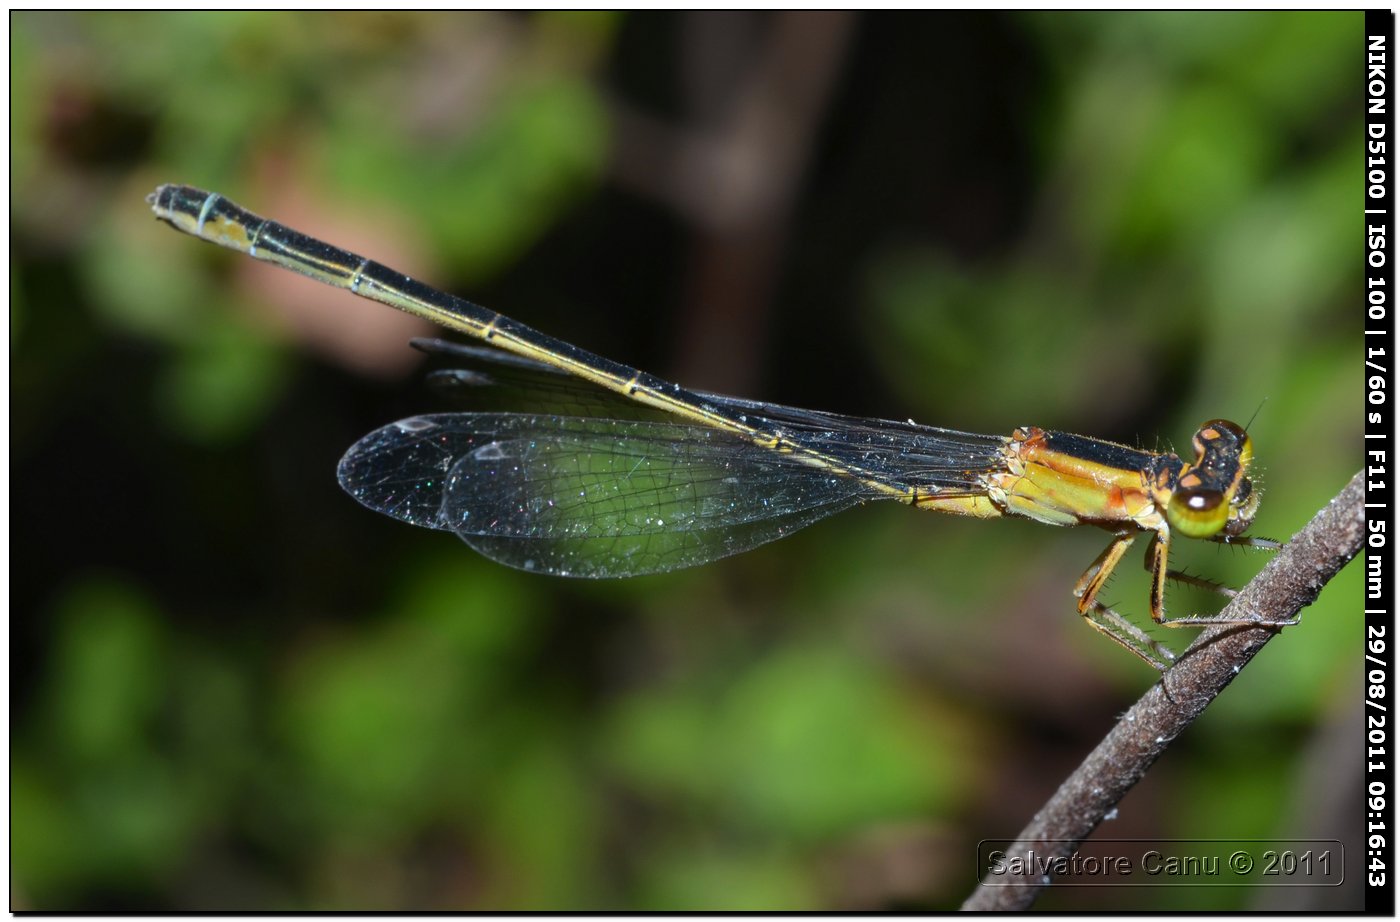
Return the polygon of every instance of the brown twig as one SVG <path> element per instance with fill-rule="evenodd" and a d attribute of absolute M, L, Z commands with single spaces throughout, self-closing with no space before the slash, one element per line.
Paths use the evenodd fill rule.
<path fill-rule="evenodd" d="M 857 23 L 854 14 L 842 11 L 786 11 L 765 19 L 748 14 L 699 14 L 680 57 L 695 65 L 685 70 L 687 121 L 676 123 L 654 119 L 619 103 L 612 108 L 616 140 L 613 169 L 618 182 L 669 205 L 694 231 L 677 338 L 682 348 L 670 370 L 677 380 L 701 381 L 714 390 L 741 394 L 755 389 L 758 360 L 767 337 L 772 296 L 816 134 L 828 106 Z M 753 33 L 755 51 L 747 66 L 736 67 L 733 53 Z"/>
<path fill-rule="evenodd" d="M 1192 723 L 1275 633 L 1278 628 L 1229 625 L 1206 629 L 1171 670 L 1136 703 L 1033 818 L 1006 853 L 1012 856 L 1033 852 L 1038 860 L 1070 857 L 1176 737 Z M 1322 587 L 1361 550 L 1364 537 L 1363 481 L 1361 472 L 1221 611 L 1222 616 L 1273 622 L 1288 620 L 1315 600 Z M 1050 875 L 1029 873 L 985 878 L 961 907 L 966 910 L 1015 910 L 1028 908 L 1051 882 Z"/>

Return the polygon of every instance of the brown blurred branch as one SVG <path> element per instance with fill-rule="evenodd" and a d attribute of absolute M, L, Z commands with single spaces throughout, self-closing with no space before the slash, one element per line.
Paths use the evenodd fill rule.
<path fill-rule="evenodd" d="M 749 13 L 695 13 L 694 28 L 686 30 L 686 120 L 678 124 L 655 119 L 617 101 L 611 109 L 616 138 L 612 171 L 617 182 L 670 207 L 693 231 L 679 338 L 683 349 L 670 374 L 678 380 L 703 382 L 705 387 L 735 393 L 751 392 L 768 328 L 767 319 L 795 204 L 812 152 L 812 141 L 825 113 L 855 25 L 855 16 L 843 11 L 802 12 L 789 11 L 762 18 Z M 751 39 L 755 47 L 751 55 L 735 53 Z"/>
<path fill-rule="evenodd" d="M 1011 856 L 1033 851 L 1039 860 L 1071 856 L 1177 736 L 1185 730 L 1278 630 L 1273 628 L 1229 625 L 1210 628 L 1202 633 L 1173 668 L 1134 705 L 1034 817 L 1006 852 Z M 1271 621 L 1289 620 L 1315 599 L 1323 586 L 1361 550 L 1364 536 L 1363 478 L 1361 472 L 1222 610 L 1222 616 Z M 985 879 L 963 904 L 964 910 L 1013 910 L 1029 908 L 1051 881 L 1048 876 L 1030 874 L 989 884 Z"/>

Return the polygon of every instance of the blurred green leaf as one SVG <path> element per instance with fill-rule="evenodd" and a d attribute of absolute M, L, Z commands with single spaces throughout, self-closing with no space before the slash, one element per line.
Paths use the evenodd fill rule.
<path fill-rule="evenodd" d="M 936 810 L 953 797 L 964 781 L 957 730 L 920 716 L 870 664 L 824 644 L 810 644 L 778 652 L 743 673 L 732 675 L 719 699 L 706 704 L 683 685 L 633 698 L 619 711 L 609 750 L 634 782 L 666 799 L 683 798 L 704 811 L 723 811 L 736 823 L 796 841 L 818 841 L 864 824 Z"/>
<path fill-rule="evenodd" d="M 46 719 L 35 748 L 18 762 L 18 791 L 25 803 L 17 810 L 14 845 L 17 866 L 33 872 L 25 881 L 49 906 L 62 907 L 67 889 L 83 878 L 123 892 L 139 893 L 181 861 L 193 834 L 198 811 L 185 780 L 177 777 L 168 754 L 156 742 L 162 738 L 174 678 L 165 665 L 168 643 L 157 609 L 138 591 L 116 577 L 92 576 L 74 586 L 55 608 L 54 617 L 59 628 L 53 666 L 42 695 Z M 41 775 L 34 758 L 43 753 L 45 768 Z"/>
<path fill-rule="evenodd" d="M 50 680 L 51 726 L 67 754 L 78 761 L 99 761 L 131 754 L 144 747 L 144 739 L 162 706 L 167 687 L 161 666 L 166 656 L 164 631 L 158 624 L 159 614 L 142 595 L 118 579 L 96 578 L 73 587 L 54 614 L 61 627 Z"/>
<path fill-rule="evenodd" d="M 667 848 L 649 856 L 648 871 L 640 901 L 643 908 L 652 911 L 717 913 L 722 912 L 800 911 L 817 908 L 821 904 L 815 883 L 793 856 L 776 851 L 763 852 L 724 850 L 701 847 L 690 849 L 677 847 Z"/>
<path fill-rule="evenodd" d="M 509 905 L 532 911 L 562 911 L 606 906 L 595 878 L 602 872 L 594 846 L 600 834 L 597 803 L 570 736 L 560 736 L 558 727 L 551 723 L 535 727 L 524 747 L 491 766 L 501 779 L 485 809 L 486 816 L 476 831 L 489 837 L 499 868 L 498 894 L 485 894 L 484 905 Z"/>
<path fill-rule="evenodd" d="M 282 728 L 285 739 L 316 795 L 316 803 L 347 834 L 366 836 L 404 836 L 443 799 L 475 798 L 476 786 L 470 773 L 495 771 L 488 757 L 498 750 L 502 715 L 491 708 L 499 705 L 492 683 L 511 663 L 511 651 L 527 639 L 533 621 L 515 582 L 478 563 L 475 576 L 471 567 L 425 572 L 426 579 L 412 581 L 405 616 L 359 635 L 321 644 L 301 658 L 290 676 Z"/>
<path fill-rule="evenodd" d="M 360 143 L 345 146 L 329 136 L 332 146 L 319 153 L 342 188 L 363 190 L 393 202 L 415 214 L 433 234 L 441 255 L 463 279 L 479 278 L 519 255 L 569 203 L 589 188 L 603 166 L 607 139 L 602 107 L 589 88 L 571 79 L 540 79 L 502 95 L 471 133 L 429 146 L 407 146 L 392 132 L 363 135 L 362 126 L 352 125 L 377 115 L 361 109 L 341 113 L 350 121 L 339 128 L 346 134 L 362 135 Z"/>
<path fill-rule="evenodd" d="M 724 731 L 721 737 L 739 816 L 804 839 L 824 838 L 865 823 L 940 811 L 954 797 L 963 777 L 956 738 L 946 735 L 949 729 L 919 715 L 888 684 L 888 676 L 823 645 L 814 649 L 791 648 L 769 658 L 761 668 L 736 682 L 727 696 Z"/>
<path fill-rule="evenodd" d="M 183 351 L 165 373 L 158 398 L 173 430 L 193 440 L 218 443 L 240 435 L 264 416 L 272 402 L 279 393 L 287 375 L 287 358 L 285 352 L 235 319 L 210 323 L 191 347 Z"/>

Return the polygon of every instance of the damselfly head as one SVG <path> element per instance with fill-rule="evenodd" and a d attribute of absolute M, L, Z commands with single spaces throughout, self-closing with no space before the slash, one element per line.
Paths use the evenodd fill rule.
<path fill-rule="evenodd" d="M 1232 536 L 1242 534 L 1252 522 L 1258 508 L 1259 498 L 1247 475 L 1252 459 L 1252 442 L 1243 428 L 1227 420 L 1217 419 L 1203 423 L 1193 438 L 1196 459 L 1182 468 L 1166 510 L 1167 519 L 1173 530 L 1188 537 L 1207 538 L 1222 532 Z"/>

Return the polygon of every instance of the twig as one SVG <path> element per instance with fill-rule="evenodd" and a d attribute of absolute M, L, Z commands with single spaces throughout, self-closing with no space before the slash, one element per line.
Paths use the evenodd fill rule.
<path fill-rule="evenodd" d="M 1041 809 L 1006 852 L 1010 857 L 1033 852 L 1037 860 L 1070 857 L 1175 738 L 1188 727 L 1276 632 L 1278 628 L 1225 625 L 1206 629 L 1165 676 L 1125 713 L 1112 730 Z M 1364 537 L 1363 481 L 1361 472 L 1221 611 L 1222 616 L 1277 622 L 1287 620 L 1314 601 L 1323 586 L 1361 550 Z M 1015 910 L 1028 908 L 1051 882 L 1051 876 L 1029 869 L 1027 874 L 986 877 L 963 904 L 963 910 Z"/>
<path fill-rule="evenodd" d="M 769 333 L 773 295 L 817 133 L 831 100 L 846 53 L 858 25 L 854 14 L 842 11 L 783 12 L 763 21 L 748 14 L 700 14 L 679 58 L 697 65 L 683 72 L 687 120 L 679 123 L 656 120 L 620 104 L 613 105 L 615 179 L 671 207 L 694 231 L 677 339 L 681 347 L 671 371 L 678 380 L 702 381 L 716 390 L 737 393 L 753 390 L 761 353 Z M 750 66 L 736 69 L 733 55 L 751 37 L 757 50 Z"/>

